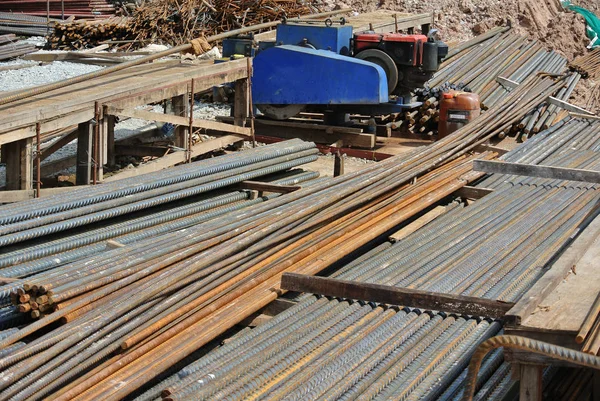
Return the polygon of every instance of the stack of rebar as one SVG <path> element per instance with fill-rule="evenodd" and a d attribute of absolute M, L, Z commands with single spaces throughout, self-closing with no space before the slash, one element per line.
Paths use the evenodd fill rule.
<path fill-rule="evenodd" d="M 456 90 L 477 93 L 480 97 L 482 109 L 487 109 L 503 101 L 515 87 L 538 73 L 560 74 L 565 71 L 566 60 L 555 51 L 547 51 L 536 41 L 531 41 L 514 33 L 508 27 L 497 27 L 484 34 L 451 49 L 439 70 L 423 89 L 416 92 L 418 100 L 425 102 L 423 107 L 406 115 L 403 122 L 395 125 L 405 125 L 410 132 L 433 135 L 437 134 L 437 123 L 439 119 L 439 104 L 442 93 L 452 90 Z M 524 140 L 530 132 L 537 132 L 550 126 L 559 116 L 560 109 L 544 103 L 534 110 L 514 127 L 503 134 L 511 132 L 525 135 Z M 557 96 L 561 100 L 568 100 L 580 76 L 574 74 Z"/>
<path fill-rule="evenodd" d="M 139 395 L 135 401 L 153 400 L 160 396 L 167 400 L 257 399 L 272 400 L 334 399 L 343 400 L 461 400 L 470 357 L 480 342 L 501 332 L 501 323 L 475 317 L 449 315 L 439 312 L 301 295 L 296 305 L 254 329 L 240 334 L 222 347 L 189 364 Z M 491 176 L 480 184 L 487 187 L 497 178 L 494 192 L 466 207 L 461 204 L 449 204 L 445 213 L 399 242 L 380 245 L 335 272 L 333 276 L 341 279 L 509 301 L 516 301 L 545 271 L 545 267 L 571 235 L 595 217 L 588 214 L 600 199 L 600 189 L 597 185 L 535 178 Z M 527 143 L 506 155 L 507 160 L 526 160 L 530 163 L 550 163 L 556 166 L 600 170 L 600 154 L 590 141 L 574 150 L 570 147 L 571 133 L 566 130 L 555 130 L 556 141 L 551 133 L 543 133 L 531 144 Z M 476 400 L 502 400 L 510 394 L 515 382 L 501 350 L 494 350 L 484 361 L 477 382 Z M 581 388 L 589 387 L 589 380 L 575 380 Z M 578 389 L 573 394 L 586 394 Z"/>
<path fill-rule="evenodd" d="M 0 11 L 37 16 L 65 19 L 70 17 L 83 18 L 91 18 L 104 17 L 115 14 L 115 7 L 110 1 L 104 0 L 0 0 Z"/>
<path fill-rule="evenodd" d="M 569 63 L 569 67 L 573 70 L 578 72 L 585 78 L 589 77 L 594 79 L 600 77 L 600 48 L 596 48 L 588 53 L 575 59 L 575 60 Z"/>
<path fill-rule="evenodd" d="M 25 14 L 6 12 L 0 12 L 0 32 L 5 32 L 19 35 L 38 36 L 45 36 L 53 32 L 53 25 L 58 20 L 44 18 Z"/>
<path fill-rule="evenodd" d="M 518 84 L 524 82 L 527 78 L 540 72 L 555 74 L 562 73 L 565 69 L 567 61 L 555 51 L 546 51 L 536 40 L 531 41 L 510 31 L 498 33 L 485 41 L 462 47 L 460 51 L 445 59 L 440 69 L 428 83 L 429 87 L 435 87 L 447 82 L 466 85 L 474 92 L 479 94 L 484 108 L 489 108 L 496 104 L 508 94 L 512 89 L 497 81 L 498 77 L 506 78 Z"/>
<path fill-rule="evenodd" d="M 545 101 L 529 114 L 518 124 L 514 126 L 513 133 L 521 140 L 526 140 L 530 134 L 534 134 L 547 129 L 567 115 L 567 111 Z M 555 98 L 567 102 L 575 88 L 581 77 L 578 73 L 572 73 L 566 82 L 564 87 L 556 94 Z"/>
<path fill-rule="evenodd" d="M 155 376 L 183 359 L 277 297 L 281 275 L 286 271 L 307 274 L 315 274 L 393 229 L 399 224 L 482 175 L 471 171 L 471 162 L 475 157 L 491 159 L 494 155 L 488 152 L 477 156 L 467 156 L 470 150 L 511 126 L 550 94 L 555 93 L 564 83 L 549 77 L 532 77 L 510 93 L 506 100 L 457 132 L 431 145 L 370 165 L 355 173 L 315 181 L 294 192 L 176 231 L 149 238 L 66 264 L 31 284 L 52 297 L 56 310 L 0 340 L 0 350 L 12 346 L 18 347 L 0 359 L 0 386 L 2 396 L 16 400 L 49 396 L 54 400 L 120 399 L 153 380 Z M 48 223 L 44 214 L 28 220 L 35 225 L 31 234 L 63 227 L 63 222 Z M 12 231 L 0 239 L 15 244 L 23 231 Z M 26 292 L 26 279 L 12 286 Z M 74 223 L 89 216 L 71 216 L 67 209 L 68 217 Z M 93 211 L 91 217 L 102 216 L 107 210 Z M 12 220 L 8 224 L 14 230 L 22 226 Z M 128 205 L 117 205 L 114 210 L 121 211 Z M 136 193 L 128 204 L 137 203 Z M 88 206 L 82 205 L 74 209 L 81 211 Z M 62 326 L 52 326 L 61 320 Z"/>
<path fill-rule="evenodd" d="M 582 351 L 588 353 L 595 355 L 600 355 L 600 294 L 599 294 L 587 315 L 577 336 L 576 341 L 578 344 L 582 344 Z"/>
<path fill-rule="evenodd" d="M 26 54 L 31 53 L 36 51 L 36 47 L 32 44 L 20 43 L 8 43 L 6 44 L 0 45 L 0 60 L 5 60 L 18 57 Z"/>

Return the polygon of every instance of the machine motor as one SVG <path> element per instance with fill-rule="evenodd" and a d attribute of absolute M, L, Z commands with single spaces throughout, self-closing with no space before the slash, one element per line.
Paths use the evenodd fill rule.
<path fill-rule="evenodd" d="M 416 34 L 404 34 L 396 33 L 380 34 L 369 32 L 353 35 L 353 53 L 354 57 L 377 64 L 383 68 L 387 76 L 389 94 L 404 96 L 416 88 L 421 87 L 432 77 L 433 73 L 439 69 L 440 62 L 448 54 L 448 47 L 443 41 L 433 39 L 437 30 L 431 30 L 428 35 Z"/>

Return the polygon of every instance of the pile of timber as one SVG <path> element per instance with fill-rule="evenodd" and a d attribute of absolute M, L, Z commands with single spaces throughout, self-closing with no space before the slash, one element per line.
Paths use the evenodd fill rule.
<path fill-rule="evenodd" d="M 142 47 L 148 42 L 170 45 L 177 45 L 188 43 L 191 39 L 211 35 L 257 24 L 279 20 L 285 17 L 295 17 L 319 11 L 311 2 L 304 3 L 270 0 L 258 2 L 247 0 L 192 0 L 183 2 L 179 5 L 174 5 L 172 1 L 164 0 L 157 0 L 152 2 L 147 2 L 136 8 L 131 18 L 111 18 L 85 23 L 75 21 L 57 24 L 55 33 L 50 39 L 51 49 L 78 49 L 96 46 L 106 41 L 132 43 L 132 47 Z"/>
<path fill-rule="evenodd" d="M 112 17 L 107 19 L 97 20 L 84 20 L 56 23 L 54 27 L 54 33 L 49 39 L 49 44 L 52 49 L 68 50 L 73 49 L 83 49 L 97 46 L 101 42 L 109 40 L 116 41 L 131 40 L 133 33 L 131 29 L 131 19 L 127 17 Z"/>
<path fill-rule="evenodd" d="M 597 48 L 592 51 L 584 55 L 577 58 L 568 65 L 573 70 L 578 72 L 585 78 L 589 77 L 594 79 L 600 77 L 600 48 Z"/>
<path fill-rule="evenodd" d="M 69 17 L 82 18 L 104 18 L 109 15 L 114 15 L 116 10 L 114 5 L 110 1 L 104 0 L 0 0 L 0 11 L 24 14 L 31 16 L 48 17 L 64 19 Z"/>
<path fill-rule="evenodd" d="M 20 43 L 14 43 L 17 37 L 13 34 L 7 34 L 5 35 L 0 35 L 0 60 L 6 60 L 12 58 L 21 56 L 36 51 L 35 45 L 30 44 Z"/>

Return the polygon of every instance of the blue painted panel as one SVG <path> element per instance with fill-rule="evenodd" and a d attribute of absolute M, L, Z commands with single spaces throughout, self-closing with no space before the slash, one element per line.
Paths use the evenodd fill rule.
<path fill-rule="evenodd" d="M 253 104 L 376 104 L 388 102 L 387 78 L 383 69 L 376 64 L 353 58 L 339 55 L 327 50 L 315 50 L 302 47 L 285 45 L 271 48 L 261 52 L 254 58 L 253 91 Z"/>
<path fill-rule="evenodd" d="M 336 53 L 348 56 L 350 43 L 353 34 L 353 30 L 351 26 L 334 26 L 328 27 L 321 25 L 314 25 L 302 24 L 298 25 L 290 24 L 280 24 L 277 29 L 276 43 L 286 45 L 298 45 L 302 43 L 303 39 L 307 39 L 309 43 L 317 49 L 330 50 Z"/>

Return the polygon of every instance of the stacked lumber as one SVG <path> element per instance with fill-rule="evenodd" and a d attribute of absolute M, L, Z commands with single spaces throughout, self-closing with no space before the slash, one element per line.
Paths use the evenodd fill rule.
<path fill-rule="evenodd" d="M 5 35 L 0 35 L 0 60 L 5 60 L 16 57 L 22 56 L 22 55 L 36 51 L 35 46 L 31 44 L 13 43 L 16 38 L 15 34 L 7 34 Z"/>
<path fill-rule="evenodd" d="M 584 78 L 588 77 L 594 79 L 600 77 L 600 48 L 596 48 L 596 49 L 584 55 L 577 58 L 568 65 L 573 70 L 579 72 Z"/>
<path fill-rule="evenodd" d="M 83 49 L 97 46 L 100 42 L 108 40 L 116 41 L 127 40 L 131 39 L 133 36 L 130 23 L 130 18 L 126 17 L 112 17 L 107 19 L 97 20 L 81 20 L 55 24 L 54 33 L 49 39 L 49 44 L 52 49 L 68 50 L 73 49 Z"/>
<path fill-rule="evenodd" d="M 109 15 L 114 15 L 116 10 L 113 4 L 106 0 L 0 0 L 0 11 L 26 14 L 32 16 L 51 17 L 64 19 L 69 17 L 82 18 L 104 18 Z"/>

